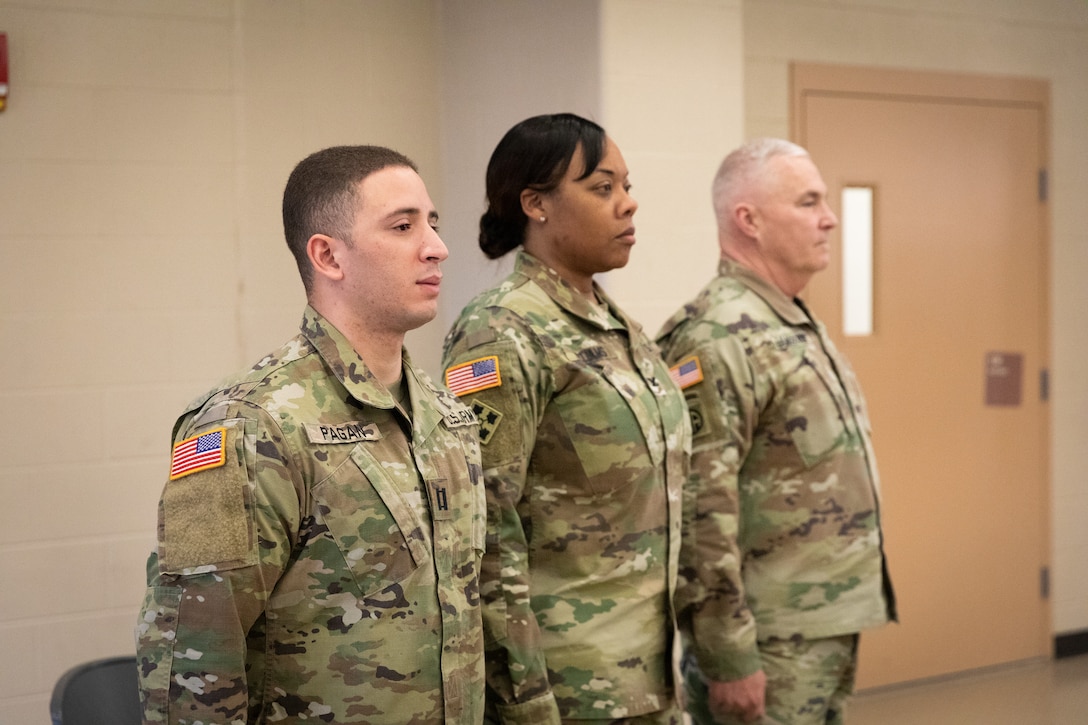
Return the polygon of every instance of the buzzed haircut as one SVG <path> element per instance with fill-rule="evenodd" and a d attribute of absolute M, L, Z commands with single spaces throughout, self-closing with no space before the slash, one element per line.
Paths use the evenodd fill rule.
<path fill-rule="evenodd" d="M 362 145 L 330 147 L 314 153 L 299 162 L 290 175 L 283 194 L 282 211 L 285 240 L 294 257 L 307 294 L 311 289 L 313 273 L 307 254 L 307 242 L 315 234 L 324 234 L 351 243 L 350 231 L 354 221 L 359 183 L 370 175 L 388 167 L 407 167 L 418 173 L 415 163 L 399 152 L 381 146 Z"/>
<path fill-rule="evenodd" d="M 734 205 L 740 201 L 739 195 L 761 179 L 767 163 L 777 156 L 808 157 L 810 153 L 802 147 L 785 139 L 775 138 L 756 138 L 745 143 L 725 157 L 720 165 L 712 185 L 712 201 L 716 219 L 720 225 L 725 221 Z"/>

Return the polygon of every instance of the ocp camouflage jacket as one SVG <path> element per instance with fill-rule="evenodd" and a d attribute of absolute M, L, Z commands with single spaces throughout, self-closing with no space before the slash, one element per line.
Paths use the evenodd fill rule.
<path fill-rule="evenodd" d="M 478 568 L 483 549 L 485 512 L 476 418 L 459 401 L 405 361 L 403 367 L 411 404 L 410 422 L 342 335 L 311 308 L 306 308 L 301 334 L 246 373 L 196 400 L 175 426 L 173 468 L 182 472 L 166 484 L 160 504 L 159 546 L 148 562 L 148 588 L 137 630 L 141 690 L 147 723 L 480 723 L 483 697 L 483 639 L 478 597 Z M 194 470 L 182 455 L 190 439 L 206 448 L 222 445 L 222 462 Z"/>
<path fill-rule="evenodd" d="M 488 653 L 489 704 L 503 721 L 539 725 L 566 718 L 619 718 L 665 709 L 673 703 L 670 663 L 674 620 L 670 603 L 678 559 L 681 496 L 690 434 L 682 399 L 653 342 L 598 289 L 606 307 L 596 306 L 539 261 L 521 250 L 513 273 L 496 288 L 480 295 L 466 307 L 446 339 L 447 384 L 480 416 L 488 507 L 488 539 L 481 580 Z"/>
<path fill-rule="evenodd" d="M 657 339 L 670 363 L 690 371 L 683 386 L 693 425 L 691 477 L 688 489 L 690 519 L 685 521 L 678 606 L 680 625 L 704 675 L 715 680 L 736 680 L 760 669 L 757 641 L 799 634 L 807 638 L 838 636 L 882 624 L 894 615 L 894 599 L 886 571 L 880 526 L 878 480 L 865 405 L 853 371 L 803 305 L 733 261 L 723 260 L 718 276 L 664 325 Z"/>

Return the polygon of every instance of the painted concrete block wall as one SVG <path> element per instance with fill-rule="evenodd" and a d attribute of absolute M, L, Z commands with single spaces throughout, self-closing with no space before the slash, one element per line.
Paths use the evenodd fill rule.
<path fill-rule="evenodd" d="M 640 205 L 635 218 L 637 243 L 626 268 L 609 273 L 604 283 L 624 309 L 653 336 L 664 321 L 716 274 L 719 255 L 716 228 L 711 205 L 710 184 L 723 156 L 743 141 L 743 52 L 741 2 L 732 0 L 703 1 L 607 0 L 603 4 L 601 52 L 603 114 L 631 172 L 632 192 Z"/>
<path fill-rule="evenodd" d="M 441 5 L 444 44 L 442 57 L 443 183 L 446 203 L 441 209 L 441 234 L 451 253 L 444 267 L 440 314 L 432 326 L 445 333 L 471 298 L 504 277 L 512 270 L 513 252 L 496 261 L 488 260 L 478 247 L 478 222 L 486 207 L 484 181 L 487 162 L 502 136 L 516 123 L 542 113 L 571 112 L 602 123 L 600 106 L 599 3 L 580 0 L 555 0 L 544 5 L 535 0 L 464 0 Z M 433 369 L 439 373 L 441 336 Z"/>
<path fill-rule="evenodd" d="M 0 116 L 0 403 L 0 508 L 0 723 L 47 724 L 49 691 L 61 671 L 82 660 L 131 652 L 136 613 L 143 593 L 144 561 L 153 544 L 157 500 L 164 482 L 173 420 L 191 398 L 295 334 L 305 300 L 282 236 L 279 204 L 286 177 L 297 160 L 320 147 L 341 143 L 376 143 L 397 147 L 417 160 L 440 204 L 439 19 L 435 0 L 318 3 L 250 0 L 43 0 L 33 3 L 0 1 L 0 31 L 8 34 L 11 88 L 8 107 Z"/>

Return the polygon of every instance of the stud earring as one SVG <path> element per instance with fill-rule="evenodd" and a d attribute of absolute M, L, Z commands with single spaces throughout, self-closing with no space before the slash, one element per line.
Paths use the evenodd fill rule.
<path fill-rule="evenodd" d="M 546 222 L 546 217 L 542 215 L 542 216 L 539 217 L 539 221 L 542 223 Z"/>

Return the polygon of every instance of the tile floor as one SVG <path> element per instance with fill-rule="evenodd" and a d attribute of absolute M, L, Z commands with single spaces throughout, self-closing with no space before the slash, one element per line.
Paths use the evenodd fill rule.
<path fill-rule="evenodd" d="M 1088 725 L 1088 654 L 1068 658 L 1021 663 L 972 674 L 957 676 L 942 680 L 861 692 L 856 695 L 846 712 L 848 725 Z"/>

